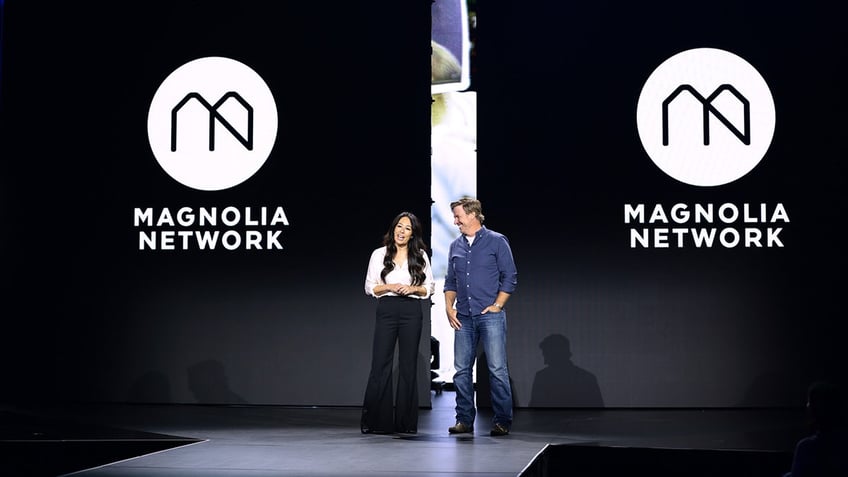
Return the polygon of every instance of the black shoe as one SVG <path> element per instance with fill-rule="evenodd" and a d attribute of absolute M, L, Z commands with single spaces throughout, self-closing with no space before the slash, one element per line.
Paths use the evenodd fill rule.
<path fill-rule="evenodd" d="M 392 434 L 392 432 L 391 431 L 379 430 L 375 430 L 363 427 L 361 430 L 362 434 L 370 434 L 385 435 Z"/>
<path fill-rule="evenodd" d="M 490 433 L 491 436 L 499 437 L 500 436 L 505 436 L 509 434 L 510 430 L 501 424 L 496 423 L 491 430 Z"/>
<path fill-rule="evenodd" d="M 457 422 L 455 426 L 449 427 L 448 430 L 450 434 L 473 433 L 473 427 L 460 422 Z"/>

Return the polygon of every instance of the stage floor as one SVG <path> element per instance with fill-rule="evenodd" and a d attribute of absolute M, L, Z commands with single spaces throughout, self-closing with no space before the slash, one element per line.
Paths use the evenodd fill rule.
<path fill-rule="evenodd" d="M 524 475 L 550 445 L 619 449 L 767 451 L 788 459 L 797 440 L 804 435 L 806 422 L 802 409 L 745 409 L 721 410 L 639 409 L 617 410 L 517 409 L 511 435 L 504 437 L 489 437 L 490 413 L 481 409 L 474 435 L 450 436 L 446 429 L 454 423 L 454 393 L 446 391 L 432 398 L 432 409 L 421 409 L 419 432 L 415 435 L 362 435 L 359 429 L 359 409 L 349 408 L 257 406 L 161 405 L 87 405 L 6 409 L 0 444 L 5 464 L 21 467 L 6 475 L 24 476 L 69 475 L 84 477 L 204 477 L 335 476 L 500 477 Z"/>

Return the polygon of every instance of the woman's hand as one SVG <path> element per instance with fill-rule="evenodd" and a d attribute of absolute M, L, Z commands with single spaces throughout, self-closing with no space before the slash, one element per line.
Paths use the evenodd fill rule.
<path fill-rule="evenodd" d="M 406 284 L 395 284 L 395 289 L 394 287 L 393 292 L 401 296 L 405 296 L 417 293 L 418 287 Z"/>

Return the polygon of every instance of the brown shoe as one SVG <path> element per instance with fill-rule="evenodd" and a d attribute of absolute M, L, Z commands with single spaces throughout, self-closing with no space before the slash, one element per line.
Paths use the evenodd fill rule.
<path fill-rule="evenodd" d="M 450 434 L 473 433 L 473 427 L 460 422 L 457 422 L 455 426 L 449 427 L 448 430 Z"/>
<path fill-rule="evenodd" d="M 505 436 L 509 434 L 509 429 L 502 425 L 503 424 L 496 423 L 491 430 L 490 433 L 491 436 L 499 437 L 500 436 Z"/>

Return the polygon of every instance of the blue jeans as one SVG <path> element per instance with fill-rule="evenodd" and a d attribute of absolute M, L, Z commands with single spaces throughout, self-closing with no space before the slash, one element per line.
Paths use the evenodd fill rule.
<path fill-rule="evenodd" d="M 457 314 L 462 327 L 455 331 L 454 352 L 455 373 L 453 379 L 456 392 L 456 421 L 473 426 L 476 415 L 472 370 L 475 361 L 478 343 L 482 343 L 483 351 L 486 355 L 490 379 L 491 399 L 493 410 L 493 423 L 500 424 L 509 429 L 512 423 L 512 410 L 513 406 L 507 362 L 506 341 L 506 312 L 502 311 L 472 316 Z"/>

